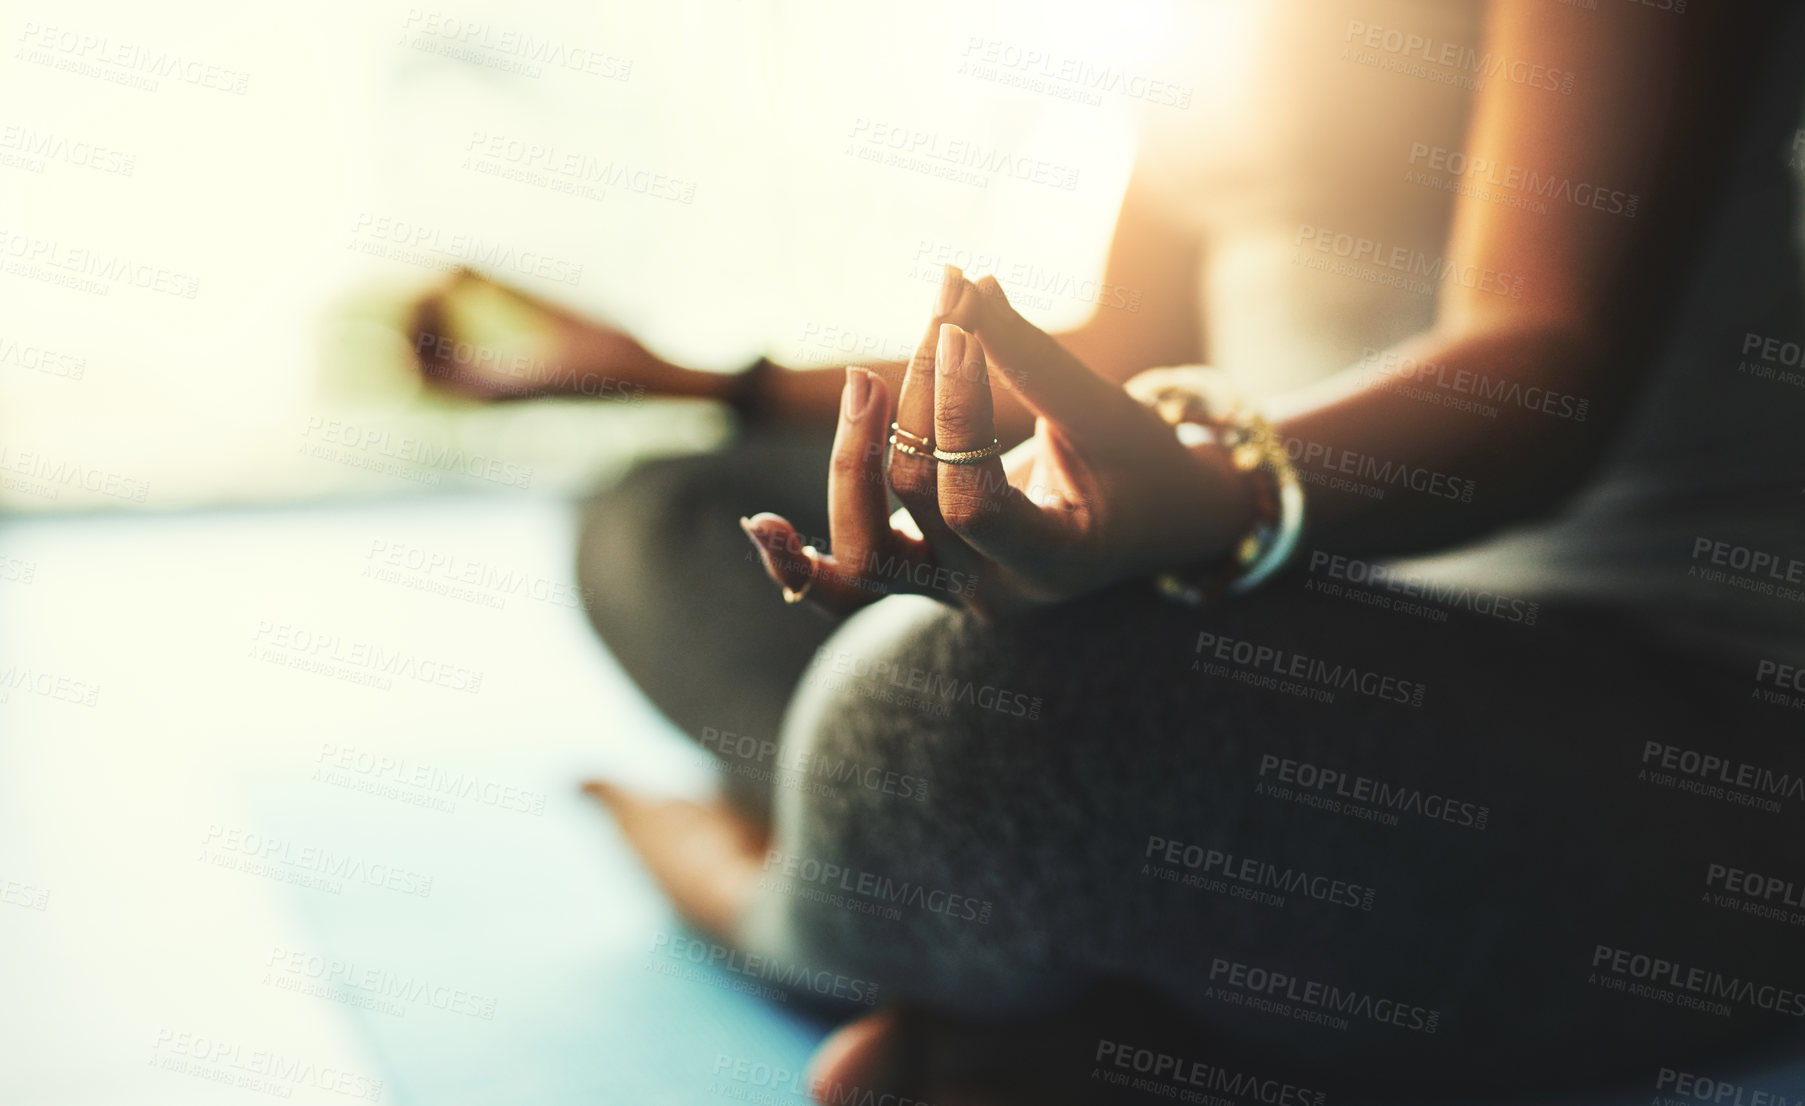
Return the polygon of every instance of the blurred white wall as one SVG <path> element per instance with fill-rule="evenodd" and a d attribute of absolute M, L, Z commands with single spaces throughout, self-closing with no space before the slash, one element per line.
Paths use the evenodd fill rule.
<path fill-rule="evenodd" d="M 1132 152 L 1133 115 L 1147 100 L 1061 75 L 1109 70 L 1159 80 L 1164 5 L 731 3 L 579 4 L 556 0 L 323 3 L 300 8 L 198 1 L 150 6 L 116 0 L 11 1 L 0 27 L 0 506 L 14 510 L 170 506 L 403 488 L 401 482 L 301 455 L 310 418 L 346 418 L 492 453 L 539 471 L 538 490 L 593 476 L 600 455 L 644 446 L 647 422 L 565 404 L 458 414 L 409 396 L 391 323 L 394 306 L 459 255 L 487 255 L 498 274 L 629 326 L 668 357 L 729 368 L 758 353 L 829 364 L 893 354 L 913 343 L 942 257 L 1045 282 L 1017 299 L 1038 322 L 1066 326 L 1092 309 L 1074 289 L 1097 276 Z M 702 442 L 716 425 L 692 410 L 667 433 Z M 913 151 L 914 165 L 885 164 L 899 144 Z"/>

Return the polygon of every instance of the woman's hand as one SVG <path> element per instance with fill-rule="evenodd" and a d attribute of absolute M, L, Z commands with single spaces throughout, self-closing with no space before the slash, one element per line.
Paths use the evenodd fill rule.
<path fill-rule="evenodd" d="M 423 378 L 447 392 L 481 400 L 510 400 L 549 396 L 576 396 L 627 403 L 640 403 L 646 395 L 722 398 L 732 379 L 721 374 L 687 369 L 662 360 L 624 330 L 580 315 L 521 289 L 502 284 L 469 269 L 458 268 L 418 299 L 409 322 L 407 336 Z"/>
<path fill-rule="evenodd" d="M 1082 364 L 1052 338 L 1015 312 L 992 277 L 973 284 L 949 266 L 936 313 L 908 370 L 893 408 L 884 381 L 863 369 L 849 367 L 831 465 L 829 491 L 831 553 L 807 550 L 787 521 L 769 513 L 742 521 L 776 582 L 830 612 L 846 613 L 892 593 L 924 594 L 989 617 L 1073 597 L 1133 576 L 1225 556 L 1252 524 L 1255 511 L 1249 482 L 1214 447 L 1188 450 L 1157 414 Z M 1005 454 L 962 465 L 932 458 L 920 439 L 945 454 L 984 450 L 996 440 L 990 381 L 993 369 L 1037 416 L 1033 436 Z M 888 509 L 886 487 L 905 505 L 893 519 Z M 893 409 L 897 444 L 885 444 Z"/>

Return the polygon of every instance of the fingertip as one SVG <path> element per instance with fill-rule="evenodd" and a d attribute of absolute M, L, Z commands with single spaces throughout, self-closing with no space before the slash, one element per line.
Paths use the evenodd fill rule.
<path fill-rule="evenodd" d="M 818 1048 L 808 1065 L 806 1079 L 811 1096 L 819 1103 L 843 1102 L 847 1090 L 888 1089 L 894 1075 L 898 1049 L 899 1015 L 894 1009 L 884 1009 L 851 1022 L 832 1033 Z"/>
<path fill-rule="evenodd" d="M 848 368 L 849 374 L 856 373 L 864 377 L 866 392 L 866 404 L 863 414 L 869 417 L 873 412 L 888 413 L 888 386 L 884 376 L 868 368 L 858 366 Z"/>
<path fill-rule="evenodd" d="M 767 512 L 739 520 L 741 528 L 765 559 L 767 568 L 771 568 L 773 555 L 782 548 L 794 532 L 790 524 L 780 516 Z"/>
<path fill-rule="evenodd" d="M 749 517 L 741 517 L 740 522 L 743 529 L 756 540 L 764 540 L 778 533 L 792 528 L 783 516 L 770 512 L 761 512 Z"/>
<path fill-rule="evenodd" d="M 870 379 L 872 397 L 875 405 L 881 406 L 882 402 L 888 398 L 888 386 L 885 377 L 881 374 L 872 370 L 861 368 L 860 371 L 865 373 Z"/>
<path fill-rule="evenodd" d="M 741 527 L 753 543 L 767 574 L 775 583 L 787 588 L 802 587 L 814 574 L 815 570 L 810 550 L 801 544 L 800 536 L 792 525 L 781 516 L 768 512 L 764 512 L 741 521 Z"/>
<path fill-rule="evenodd" d="M 943 267 L 942 281 L 936 303 L 935 314 L 945 315 L 951 312 L 959 300 L 965 280 L 964 275 L 961 269 L 950 264 Z"/>
<path fill-rule="evenodd" d="M 962 361 L 965 348 L 965 331 L 955 324 L 948 322 L 941 325 L 939 329 L 936 353 L 936 370 L 943 374 L 956 371 Z"/>
<path fill-rule="evenodd" d="M 872 374 L 860 367 L 847 365 L 842 397 L 842 417 L 850 422 L 859 421 L 868 413 L 873 392 L 871 388 Z"/>

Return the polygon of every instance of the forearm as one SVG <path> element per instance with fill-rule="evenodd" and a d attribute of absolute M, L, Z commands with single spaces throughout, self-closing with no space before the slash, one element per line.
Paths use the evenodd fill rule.
<path fill-rule="evenodd" d="M 1283 396 L 1269 408 L 1303 482 L 1307 507 L 1303 543 L 1341 553 L 1379 555 L 1427 551 L 1478 538 L 1500 526 L 1551 511 L 1581 482 L 1603 447 L 1619 394 L 1595 395 L 1602 380 L 1620 380 L 1623 374 L 1597 371 L 1611 347 L 1574 329 L 1524 324 L 1516 328 L 1448 334 L 1425 332 L 1314 387 Z M 1577 391 L 1571 382 L 1582 377 L 1593 383 Z"/>

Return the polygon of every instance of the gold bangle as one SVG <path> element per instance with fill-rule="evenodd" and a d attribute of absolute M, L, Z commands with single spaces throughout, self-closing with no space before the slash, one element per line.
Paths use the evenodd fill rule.
<path fill-rule="evenodd" d="M 947 451 L 935 448 L 932 455 L 935 460 L 945 463 L 958 465 L 975 464 L 999 455 L 1003 451 L 999 441 L 993 438 L 991 445 L 976 450 L 958 451 Z"/>
<path fill-rule="evenodd" d="M 1229 558 L 1195 576 L 1171 571 L 1159 573 L 1153 583 L 1163 597 L 1197 607 L 1225 593 L 1242 593 L 1258 585 L 1281 567 L 1295 549 L 1302 527 L 1304 503 L 1301 483 L 1279 432 L 1261 415 L 1240 402 L 1226 385 L 1226 374 L 1200 366 L 1148 370 L 1131 379 L 1125 386 L 1130 395 L 1153 408 L 1167 423 L 1178 429 L 1188 424 L 1208 430 L 1217 444 L 1227 451 L 1234 469 L 1255 477 L 1257 519 L 1253 527 L 1236 544 Z"/>

